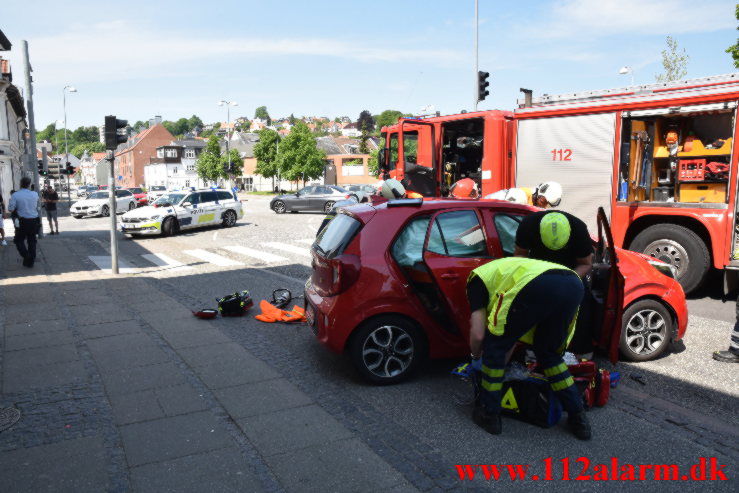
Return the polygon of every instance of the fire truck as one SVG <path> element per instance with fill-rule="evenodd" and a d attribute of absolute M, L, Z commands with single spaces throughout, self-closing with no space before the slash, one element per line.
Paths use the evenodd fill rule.
<path fill-rule="evenodd" d="M 609 214 L 615 244 L 673 264 L 686 293 L 696 290 L 705 280 L 711 267 L 724 270 L 739 269 L 739 250 L 735 219 L 737 186 L 736 109 L 739 98 L 739 73 L 688 80 L 534 98 L 529 90 L 514 111 L 489 110 L 451 115 L 401 119 L 396 125 L 383 128 L 384 146 L 378 155 L 382 176 L 400 178 L 408 188 L 428 197 L 444 197 L 454 182 L 466 176 L 476 181 L 483 196 L 504 188 L 534 187 L 545 181 L 558 181 L 564 189 L 560 209 L 576 214 L 594 229 L 597 208 L 602 205 Z"/>

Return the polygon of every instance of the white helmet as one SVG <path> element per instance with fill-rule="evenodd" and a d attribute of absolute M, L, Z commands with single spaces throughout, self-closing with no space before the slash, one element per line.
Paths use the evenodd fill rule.
<path fill-rule="evenodd" d="M 385 181 L 382 186 L 381 191 L 382 196 L 389 200 L 397 199 L 403 197 L 406 192 L 405 187 L 396 179 L 391 178 Z"/>
<path fill-rule="evenodd" d="M 557 182 L 551 181 L 542 183 L 538 186 L 536 192 L 539 196 L 543 196 L 551 207 L 556 207 L 560 204 L 562 197 L 562 186 Z"/>

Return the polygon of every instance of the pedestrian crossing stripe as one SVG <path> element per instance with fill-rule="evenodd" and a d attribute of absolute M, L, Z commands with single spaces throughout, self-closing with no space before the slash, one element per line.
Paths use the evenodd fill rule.
<path fill-rule="evenodd" d="M 218 266 L 240 266 L 245 264 L 225 257 L 202 249 L 195 249 L 193 250 L 184 250 L 183 253 Z"/>
<path fill-rule="evenodd" d="M 266 243 L 262 243 L 262 245 L 267 247 L 285 251 L 299 255 L 310 257 L 311 255 L 310 250 L 303 247 L 296 247 L 296 246 L 283 243 L 275 242 L 270 242 Z"/>
<path fill-rule="evenodd" d="M 303 239 L 299 240 L 296 240 L 301 243 L 305 243 L 311 245 L 315 242 L 315 239 Z"/>
<path fill-rule="evenodd" d="M 88 256 L 89 259 L 101 270 L 108 273 L 112 272 L 112 263 L 111 256 Z M 139 270 L 124 260 L 119 258 L 118 263 L 118 269 L 120 273 L 135 273 L 139 271 Z"/>
<path fill-rule="evenodd" d="M 259 250 L 257 250 L 237 245 L 233 246 L 224 246 L 223 248 L 230 251 L 260 260 L 266 262 L 279 262 L 288 260 L 287 258 Z"/>
<path fill-rule="evenodd" d="M 501 404 L 502 408 L 511 410 L 518 413 L 519 412 L 519 407 L 515 398 L 512 388 L 509 388 L 503 397 Z"/>
<path fill-rule="evenodd" d="M 158 267 L 163 267 L 168 268 L 169 271 L 179 271 L 190 270 L 193 268 L 190 266 L 182 263 L 172 258 L 165 254 L 161 253 L 151 253 L 149 254 L 142 254 L 142 257 Z"/>

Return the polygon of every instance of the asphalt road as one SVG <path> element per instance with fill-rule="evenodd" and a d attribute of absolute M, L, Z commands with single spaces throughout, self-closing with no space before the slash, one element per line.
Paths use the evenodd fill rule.
<path fill-rule="evenodd" d="M 358 433 L 368 429 L 382 432 L 414 453 L 431 454 L 453 471 L 454 464 L 523 463 L 543 472 L 542 459 L 586 456 L 594 463 L 606 463 L 616 456 L 621 463 L 675 463 L 687 468 L 701 457 L 715 456 L 732 467 L 731 481 L 710 486 L 714 490 L 736 491 L 737 457 L 739 386 L 736 368 L 711 360 L 711 351 L 727 347 L 734 314 L 734 305 L 706 297 L 689 301 L 691 316 L 683 347 L 652 362 L 636 364 L 619 363 L 623 377 L 608 406 L 589 412 L 595 430 L 592 442 L 577 442 L 562 425 L 546 430 L 505 418 L 503 435 L 494 438 L 485 434 L 469 420 L 470 409 L 453 403 L 452 395 L 459 385 L 447 374 L 457 361 L 435 361 L 407 383 L 389 387 L 368 386 L 357 377 L 346 357 L 328 352 L 316 342 L 310 330 L 303 326 L 262 324 L 247 316 L 237 329 L 222 329 L 265 359 L 288 358 L 296 368 L 288 377 L 329 410 L 338 396 L 341 406 L 359 411 L 364 418 L 357 425 Z M 269 299 L 273 290 L 284 287 L 299 295 L 310 271 L 309 245 L 324 215 L 308 213 L 276 215 L 268 209 L 269 198 L 250 196 L 245 204 L 247 213 L 232 229 L 207 228 L 169 238 L 126 239 L 119 235 L 120 254 L 134 276 L 141 276 L 172 295 L 179 295 L 195 309 L 214 306 L 216 297 L 247 288 L 255 300 Z M 78 254 L 91 263 L 109 254 L 109 218 L 73 219 L 65 216 L 60 221 L 62 234 L 41 241 L 72 241 Z M 568 491 L 584 489 L 583 484 L 561 481 L 546 484 L 554 489 Z M 640 482 L 639 490 L 669 490 L 657 482 Z M 681 482 L 681 489 L 697 491 L 702 486 L 699 482 Z M 616 483 L 616 489 L 635 489 L 631 483 Z M 159 265 L 153 264 L 151 254 L 161 254 Z M 255 338 L 267 342 L 267 347 L 257 345 Z M 476 481 L 469 485 L 486 486 Z"/>

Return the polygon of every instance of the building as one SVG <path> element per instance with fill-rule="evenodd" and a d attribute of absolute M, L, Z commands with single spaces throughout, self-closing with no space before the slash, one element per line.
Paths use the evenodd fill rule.
<path fill-rule="evenodd" d="M 144 169 L 151 159 L 157 156 L 158 148 L 169 145 L 174 139 L 171 133 L 159 122 L 129 138 L 128 142 L 118 146 L 115 153 L 115 164 L 116 186 L 131 187 L 142 186 L 145 182 Z M 150 122 L 155 122 L 162 117 L 156 117 Z"/>
<path fill-rule="evenodd" d="M 369 160 L 369 154 L 359 154 L 360 140 L 346 137 L 330 136 L 316 138 L 317 147 L 325 152 L 327 156 L 327 163 L 324 178 L 324 183 L 337 185 L 350 184 L 373 184 L 377 182 L 377 177 L 370 174 L 368 166 Z M 367 146 L 371 151 L 377 149 L 377 142 L 372 139 L 367 139 Z"/>
<path fill-rule="evenodd" d="M 25 151 L 25 141 L 24 136 L 27 128 L 24 101 L 19 90 L 12 82 L 12 74 L 9 61 L 0 57 L 0 193 L 6 206 L 9 200 L 11 190 L 18 190 L 20 180 L 23 175 L 23 155 Z M 0 51 L 10 49 L 10 44 L 0 30 Z"/>
<path fill-rule="evenodd" d="M 358 125 L 355 121 L 355 123 L 349 123 L 344 126 L 340 131 L 342 136 L 349 137 L 361 137 L 361 131 L 358 127 Z"/>
<path fill-rule="evenodd" d="M 155 157 L 151 158 L 144 168 L 144 183 L 147 188 L 153 186 L 164 186 L 168 189 L 182 189 L 190 187 L 202 188 L 208 185 L 197 176 L 196 165 L 198 157 L 206 145 L 205 141 L 197 139 L 189 139 L 187 140 L 173 141 L 169 144 L 157 148 Z"/>
<path fill-rule="evenodd" d="M 108 176 L 104 176 L 102 182 L 98 180 L 97 170 L 100 160 L 105 160 L 106 156 L 106 152 L 98 152 L 91 155 L 85 152 L 80 160 L 80 164 L 76 176 L 78 179 L 79 184 L 92 185 L 100 185 L 108 183 Z"/>

